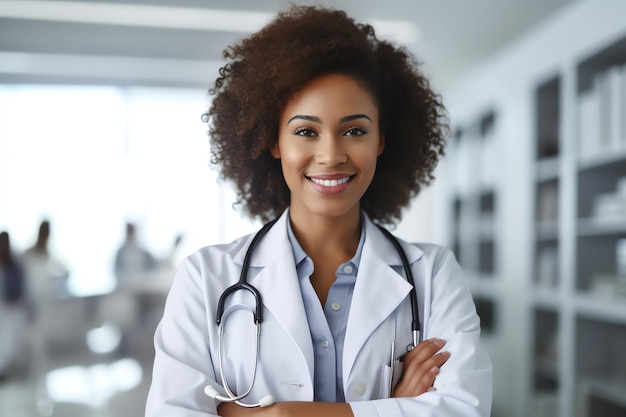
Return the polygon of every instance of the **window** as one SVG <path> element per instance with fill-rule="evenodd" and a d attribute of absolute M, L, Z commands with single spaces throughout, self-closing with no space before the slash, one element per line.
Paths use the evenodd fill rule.
<path fill-rule="evenodd" d="M 163 258 L 169 256 L 175 238 L 179 233 L 184 236 L 175 261 L 203 246 L 230 240 L 259 226 L 244 219 L 232 209 L 233 193 L 228 186 L 218 183 L 216 171 L 209 166 L 209 148 L 206 125 L 199 118 L 207 110 L 209 98 L 205 91 L 186 89 L 129 88 L 81 86 L 0 85 L 0 228 L 10 232 L 13 251 L 20 253 L 35 242 L 39 223 L 44 217 L 51 221 L 50 249 L 70 270 L 69 289 L 71 294 L 80 296 L 109 292 L 115 285 L 112 271 L 115 252 L 123 240 L 125 221 L 136 222 L 141 241 L 154 255 Z"/>

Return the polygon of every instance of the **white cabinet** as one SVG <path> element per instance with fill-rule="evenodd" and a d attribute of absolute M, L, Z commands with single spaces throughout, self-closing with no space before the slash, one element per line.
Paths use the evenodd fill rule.
<path fill-rule="evenodd" d="M 448 223 L 441 232 L 457 255 L 468 276 L 485 332 L 485 341 L 494 362 L 494 416 L 619 417 L 626 416 L 626 1 L 580 1 L 573 3 L 467 75 L 463 81 L 444 94 L 454 131 L 441 173 Z"/>

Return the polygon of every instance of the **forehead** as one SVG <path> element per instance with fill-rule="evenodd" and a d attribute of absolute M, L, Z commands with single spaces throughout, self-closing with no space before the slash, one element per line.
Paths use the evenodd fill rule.
<path fill-rule="evenodd" d="M 370 91 L 352 77 L 341 74 L 329 74 L 319 76 L 311 80 L 288 101 L 282 113 L 282 118 L 302 112 L 330 113 L 361 112 L 367 113 L 374 117 L 378 116 L 378 109 Z"/>

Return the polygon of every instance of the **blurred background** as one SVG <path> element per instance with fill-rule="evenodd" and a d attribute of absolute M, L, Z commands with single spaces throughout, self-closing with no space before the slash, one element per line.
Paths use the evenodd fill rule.
<path fill-rule="evenodd" d="M 238 214 L 230 186 L 220 182 L 210 164 L 206 126 L 199 118 L 211 102 L 207 92 L 216 77 L 224 48 L 263 26 L 288 2 L 281 0 L 140 0 L 60 1 L 0 0 L 0 281 L 0 416 L 142 416 L 150 379 L 153 354 L 152 339 L 175 268 L 181 259 L 202 246 L 229 241 L 260 226 Z M 432 241 L 452 248 L 465 270 L 482 323 L 484 340 L 494 363 L 494 416 L 607 417 L 626 416 L 626 2 L 618 0 L 513 0 L 365 1 L 327 0 L 307 3 L 340 8 L 375 27 L 379 36 L 405 46 L 418 57 L 450 112 L 452 129 L 446 156 L 437 169 L 435 182 L 412 203 L 395 233 L 411 241 Z"/>

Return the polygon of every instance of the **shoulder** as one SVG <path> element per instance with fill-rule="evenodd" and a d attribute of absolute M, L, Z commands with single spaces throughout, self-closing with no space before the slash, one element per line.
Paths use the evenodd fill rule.
<path fill-rule="evenodd" d="M 181 267 L 183 266 L 202 269 L 207 268 L 213 268 L 225 262 L 229 263 L 234 262 L 240 253 L 245 251 L 249 245 L 253 235 L 249 234 L 240 237 L 230 243 L 222 244 L 209 245 L 201 248 L 186 257 L 181 263 Z"/>
<path fill-rule="evenodd" d="M 418 243 L 409 243 L 410 245 L 415 247 L 421 250 L 424 254 L 426 256 L 430 258 L 442 258 L 455 257 L 452 251 L 448 248 L 442 245 L 437 244 L 433 243 L 417 242 Z"/>
<path fill-rule="evenodd" d="M 419 243 L 405 243 L 405 244 L 418 249 L 423 255 L 418 259 L 423 263 L 428 264 L 431 269 L 435 272 L 451 266 L 458 267 L 458 263 L 455 255 L 452 250 L 442 245 L 431 243 L 417 242 Z"/>

